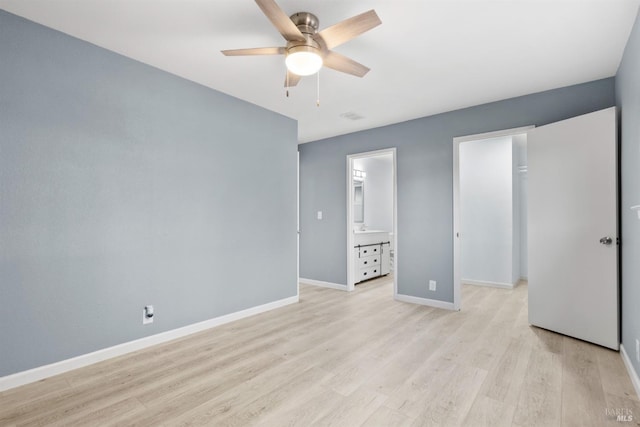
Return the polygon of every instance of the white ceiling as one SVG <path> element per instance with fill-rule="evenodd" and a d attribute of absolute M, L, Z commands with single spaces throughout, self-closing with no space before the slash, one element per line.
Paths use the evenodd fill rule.
<path fill-rule="evenodd" d="M 0 0 L 0 8 L 185 78 L 298 120 L 300 141 L 305 142 L 403 121 L 488 102 L 612 76 L 616 71 L 638 10 L 639 0 L 276 0 L 287 14 L 308 11 L 318 15 L 321 29 L 374 7 L 382 21 L 382 25 L 335 49 L 373 69 L 362 79 L 324 68 L 320 75 L 320 107 L 316 106 L 316 77 L 305 77 L 286 99 L 284 89 L 284 58 L 280 56 L 226 57 L 219 52 L 224 49 L 285 45 L 283 39 L 252 0 Z M 342 117 L 343 113 L 354 113 L 364 118 L 354 121 Z"/>

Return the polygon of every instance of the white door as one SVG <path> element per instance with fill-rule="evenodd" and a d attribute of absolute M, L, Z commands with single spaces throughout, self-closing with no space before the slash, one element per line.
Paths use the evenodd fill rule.
<path fill-rule="evenodd" d="M 617 210 L 617 129 L 616 108 L 611 108 L 533 129 L 528 132 L 528 162 L 529 200 L 528 211 L 529 291 L 529 322 L 533 325 L 614 349 L 619 348 Z"/>

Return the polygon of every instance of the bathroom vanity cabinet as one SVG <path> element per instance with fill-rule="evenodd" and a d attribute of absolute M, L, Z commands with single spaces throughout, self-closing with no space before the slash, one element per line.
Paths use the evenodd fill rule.
<path fill-rule="evenodd" d="M 390 241 L 388 232 L 380 231 L 360 231 L 355 233 L 354 258 L 354 273 L 355 271 L 354 283 L 358 283 L 370 279 L 389 274 L 390 270 Z"/>

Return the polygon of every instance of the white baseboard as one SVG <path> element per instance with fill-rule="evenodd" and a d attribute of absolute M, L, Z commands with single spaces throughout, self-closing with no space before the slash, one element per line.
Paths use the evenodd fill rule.
<path fill-rule="evenodd" d="M 640 379 L 632 364 L 630 359 L 623 345 L 621 343 L 620 347 L 620 351 L 623 360 L 626 367 L 632 383 L 635 389 L 637 395 L 640 399 Z"/>
<path fill-rule="evenodd" d="M 241 319 L 282 307 L 299 301 L 298 295 L 294 296 L 243 310 L 168 331 L 146 337 L 75 357 L 6 376 L 0 378 L 0 392 L 6 390 L 37 381 L 112 358 L 182 337 Z"/>
<path fill-rule="evenodd" d="M 310 285 L 328 288 L 340 290 L 347 291 L 347 286 L 330 282 L 321 281 L 317 280 L 303 278 L 299 278 L 299 282 Z"/>
<path fill-rule="evenodd" d="M 461 283 L 479 286 L 491 287 L 507 289 L 512 289 L 518 284 L 506 283 L 502 282 L 482 281 L 465 279 L 461 279 Z"/>
<path fill-rule="evenodd" d="M 438 308 L 450 310 L 455 310 L 454 304 L 449 302 L 412 296 L 400 294 L 394 295 L 394 299 L 398 301 L 416 304 L 428 306 Z"/>

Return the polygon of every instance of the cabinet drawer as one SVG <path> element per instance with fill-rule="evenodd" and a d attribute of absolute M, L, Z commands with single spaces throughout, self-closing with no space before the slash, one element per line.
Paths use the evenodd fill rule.
<path fill-rule="evenodd" d="M 381 249 L 381 245 L 374 245 L 370 246 L 366 246 L 359 248 L 359 254 L 360 258 L 380 254 Z"/>
<path fill-rule="evenodd" d="M 372 266 L 374 267 L 363 268 L 358 271 L 357 276 L 357 282 L 380 276 L 380 266 Z"/>
<path fill-rule="evenodd" d="M 372 255 L 374 256 L 370 256 L 362 257 L 357 259 L 357 264 L 359 269 L 371 267 L 380 265 L 380 258 L 382 258 L 378 255 Z"/>

